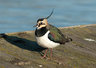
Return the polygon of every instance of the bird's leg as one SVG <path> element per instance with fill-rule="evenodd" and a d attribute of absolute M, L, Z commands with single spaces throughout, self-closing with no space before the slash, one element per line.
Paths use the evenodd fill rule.
<path fill-rule="evenodd" d="M 44 54 L 42 58 L 46 58 L 47 53 L 48 49 L 46 49 Z"/>
<path fill-rule="evenodd" d="M 52 59 L 52 49 L 51 47 L 50 54 L 50 59 Z"/>

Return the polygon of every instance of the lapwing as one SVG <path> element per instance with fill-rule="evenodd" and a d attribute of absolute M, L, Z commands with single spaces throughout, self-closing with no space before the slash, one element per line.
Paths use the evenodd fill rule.
<path fill-rule="evenodd" d="M 60 30 L 54 26 L 48 23 L 47 19 L 53 14 L 53 9 L 51 13 L 48 17 L 44 18 L 40 18 L 37 20 L 37 24 L 34 26 L 36 27 L 35 34 L 36 40 L 39 46 L 40 45 L 42 47 L 47 48 L 45 51 L 45 52 L 42 58 L 46 58 L 47 56 L 46 55 L 48 50 L 50 49 L 50 58 L 52 58 L 52 49 L 60 45 L 61 44 L 65 44 L 67 42 L 72 41 L 72 39 L 68 37 L 63 34 L 62 34 Z"/>

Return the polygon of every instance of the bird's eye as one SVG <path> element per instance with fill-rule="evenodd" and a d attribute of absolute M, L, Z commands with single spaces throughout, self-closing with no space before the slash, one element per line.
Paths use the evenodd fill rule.
<path fill-rule="evenodd" d="M 42 22 L 39 24 L 44 24 Z"/>

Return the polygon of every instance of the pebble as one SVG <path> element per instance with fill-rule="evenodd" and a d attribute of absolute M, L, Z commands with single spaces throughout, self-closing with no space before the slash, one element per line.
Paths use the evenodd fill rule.
<path fill-rule="evenodd" d="M 44 66 L 43 65 L 39 65 L 40 68 Z"/>
<path fill-rule="evenodd" d="M 63 63 L 59 62 L 57 63 L 60 65 Z"/>

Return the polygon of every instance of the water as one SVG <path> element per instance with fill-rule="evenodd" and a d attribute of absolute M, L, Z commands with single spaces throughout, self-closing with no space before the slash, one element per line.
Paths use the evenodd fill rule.
<path fill-rule="evenodd" d="M 35 25 L 38 18 L 40 18 L 48 16 L 51 12 L 54 7 L 55 9 L 55 10 L 53 14 L 48 20 L 49 23 L 57 27 L 73 26 L 76 25 L 92 24 L 96 24 L 96 0 L 0 0 L 0 33 L 5 33 L 16 32 L 27 31 L 34 30 L 33 25 Z"/>

